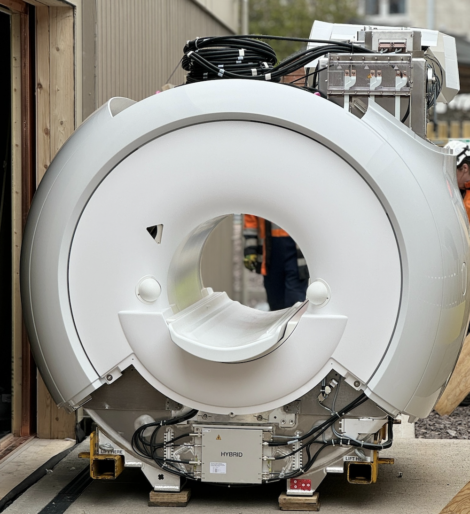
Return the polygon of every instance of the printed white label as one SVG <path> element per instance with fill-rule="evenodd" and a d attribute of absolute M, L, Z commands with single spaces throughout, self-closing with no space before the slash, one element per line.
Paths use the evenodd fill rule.
<path fill-rule="evenodd" d="M 226 474 L 226 463 L 216 462 L 210 462 L 210 473 L 213 474 Z"/>
<path fill-rule="evenodd" d="M 211 432 L 211 429 L 207 428 L 203 428 L 202 431 L 203 433 L 207 433 Z"/>
<path fill-rule="evenodd" d="M 120 449 L 116 449 L 108 450 L 99 449 L 97 454 L 104 455 L 112 454 L 117 455 L 124 455 L 124 450 Z"/>
<path fill-rule="evenodd" d="M 365 457 L 365 459 L 357 457 L 358 456 L 347 456 L 342 460 L 349 462 L 371 462 L 371 458 L 369 457 Z"/>

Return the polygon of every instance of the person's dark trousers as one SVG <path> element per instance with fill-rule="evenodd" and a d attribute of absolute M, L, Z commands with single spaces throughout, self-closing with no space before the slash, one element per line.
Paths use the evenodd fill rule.
<path fill-rule="evenodd" d="M 272 237 L 271 244 L 271 254 L 268 273 L 264 278 L 264 285 L 266 290 L 268 303 L 271 311 L 283 309 L 290 307 L 297 302 L 302 302 L 305 300 L 308 283 L 308 279 L 300 280 L 298 270 L 296 245 L 294 241 L 291 237 Z"/>

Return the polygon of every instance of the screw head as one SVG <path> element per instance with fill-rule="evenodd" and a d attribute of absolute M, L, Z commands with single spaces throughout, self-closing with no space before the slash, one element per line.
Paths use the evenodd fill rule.
<path fill-rule="evenodd" d="M 263 419 L 262 415 L 258 415 L 257 418 L 258 421 L 262 421 Z"/>
<path fill-rule="evenodd" d="M 360 382 L 359 381 L 355 381 L 354 383 L 354 387 L 359 387 L 360 386 Z"/>
<path fill-rule="evenodd" d="M 208 414 L 203 414 L 202 417 L 202 419 L 206 420 L 208 416 L 206 415 Z"/>
<path fill-rule="evenodd" d="M 106 376 L 106 380 L 108 381 L 112 381 L 113 379 L 113 375 L 109 374 Z"/>

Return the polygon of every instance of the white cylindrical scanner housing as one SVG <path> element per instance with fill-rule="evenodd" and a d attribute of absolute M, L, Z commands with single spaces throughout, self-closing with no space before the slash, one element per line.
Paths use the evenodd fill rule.
<path fill-rule="evenodd" d="M 373 102 L 361 120 L 320 97 L 275 83 L 223 80 L 175 88 L 137 103 L 121 98 L 111 100 L 79 127 L 54 159 L 36 194 L 26 228 L 22 255 L 21 282 L 25 319 L 37 364 L 56 402 L 72 410 L 91 397 L 89 412 L 128 452 L 135 418 L 143 414 L 158 416 L 136 407 L 145 399 L 158 394 L 172 402 L 216 416 L 252 416 L 272 420 L 267 413 L 299 400 L 333 372 L 354 388 L 361 388 L 382 413 L 394 416 L 401 412 L 419 417 L 428 415 L 453 369 L 461 347 L 469 313 L 466 265 L 469 259 L 468 225 L 455 178 L 454 160 L 442 150 L 421 139 Z M 250 213 L 269 220 L 285 229 L 301 247 L 312 278 L 306 301 L 283 311 L 260 312 L 234 301 L 223 291 L 211 291 L 201 278 L 201 255 L 207 238 L 220 221 L 232 213 Z M 114 405 L 105 394 L 128 383 Z M 127 395 L 138 381 L 139 376 L 139 394 Z M 123 414 L 112 417 L 105 404 Z M 108 374 L 118 379 L 104 386 Z"/>

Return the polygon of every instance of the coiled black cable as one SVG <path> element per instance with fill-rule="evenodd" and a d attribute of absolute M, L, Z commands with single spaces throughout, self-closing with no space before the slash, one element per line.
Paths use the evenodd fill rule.
<path fill-rule="evenodd" d="M 348 43 L 298 38 L 293 38 L 277 36 L 240 35 L 238 36 L 229 36 L 197 38 L 187 42 L 184 48 L 184 56 L 182 60 L 182 68 L 188 72 L 186 79 L 188 84 L 207 80 L 226 79 L 230 78 L 258 80 L 266 80 L 279 83 L 283 77 L 295 71 L 309 63 L 313 60 L 329 53 L 370 53 L 370 50 L 360 46 Z M 284 40 L 319 43 L 323 46 L 318 46 L 298 52 L 277 64 L 277 56 L 271 46 L 260 39 Z"/>

